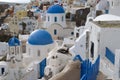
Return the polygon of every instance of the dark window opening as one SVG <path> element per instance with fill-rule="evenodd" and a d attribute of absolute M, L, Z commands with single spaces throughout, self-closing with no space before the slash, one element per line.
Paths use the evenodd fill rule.
<path fill-rule="evenodd" d="M 90 50 L 91 54 L 91 58 L 94 58 L 94 44 L 95 43 L 91 42 L 91 49 Z"/>
<path fill-rule="evenodd" d="M 1 73 L 4 74 L 5 70 L 4 68 L 1 68 Z"/>
<path fill-rule="evenodd" d="M 48 21 L 50 21 L 49 15 L 48 17 Z"/>
<path fill-rule="evenodd" d="M 40 50 L 38 50 L 38 56 L 40 56 Z"/>
<path fill-rule="evenodd" d="M 71 32 L 71 35 L 74 35 L 74 32 Z"/>
<path fill-rule="evenodd" d="M 76 37 L 78 38 L 79 37 L 79 33 L 76 33 Z"/>
<path fill-rule="evenodd" d="M 57 35 L 57 30 L 55 28 L 54 33 L 54 35 Z"/>
<path fill-rule="evenodd" d="M 57 22 L 57 17 L 56 18 L 55 16 L 54 21 Z"/>
<path fill-rule="evenodd" d="M 64 17 L 62 15 L 62 21 L 64 21 Z"/>

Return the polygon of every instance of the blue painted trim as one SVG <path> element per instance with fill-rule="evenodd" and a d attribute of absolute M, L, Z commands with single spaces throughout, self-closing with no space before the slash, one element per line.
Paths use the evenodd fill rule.
<path fill-rule="evenodd" d="M 97 76 L 99 72 L 99 65 L 100 61 L 100 57 L 99 55 L 94 64 L 92 64 L 89 59 L 87 60 L 82 61 L 81 68 L 81 76 L 80 80 L 96 80 L 97 78 Z"/>
<path fill-rule="evenodd" d="M 39 65 L 40 67 L 40 77 L 41 79 L 44 75 L 44 70 L 46 66 L 46 57 L 45 59 L 41 61 Z"/>
<path fill-rule="evenodd" d="M 73 60 L 73 61 L 80 60 L 82 62 L 83 61 L 80 55 L 76 55 Z"/>
<path fill-rule="evenodd" d="M 15 37 L 13 37 L 9 39 L 8 44 L 10 46 L 20 46 L 20 41 Z"/>
<path fill-rule="evenodd" d="M 115 55 L 110 49 L 106 47 L 106 51 L 105 56 L 113 65 L 115 62 Z"/>

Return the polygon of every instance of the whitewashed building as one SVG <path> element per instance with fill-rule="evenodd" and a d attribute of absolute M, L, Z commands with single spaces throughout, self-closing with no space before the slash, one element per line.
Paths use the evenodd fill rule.
<path fill-rule="evenodd" d="M 35 30 L 35 31 L 31 33 L 26 44 L 27 44 L 26 49 L 26 53 L 23 54 L 22 52 L 21 43 L 16 37 L 13 37 L 9 40 L 8 45 L 8 49 L 7 49 L 8 51 L 5 63 L 4 61 L 1 61 L 0 64 L 0 72 L 1 70 L 0 76 L 0 80 L 14 80 L 18 79 L 23 80 L 37 80 L 42 77 L 43 77 L 43 75 L 44 69 L 43 69 L 46 64 L 46 57 L 47 57 L 49 52 L 56 46 L 56 42 L 53 40 L 51 36 L 47 31 L 43 30 Z"/>
<path fill-rule="evenodd" d="M 119 69 L 120 65 L 119 60 L 119 52 L 120 54 L 119 50 L 115 50 L 118 49 L 120 49 L 119 40 L 120 42 L 119 34 L 120 36 L 120 25 L 119 27 L 120 21 L 120 17 L 115 16 L 113 15 L 108 14 L 104 15 L 101 15 L 97 17 L 92 21 L 90 21 L 86 24 L 85 28 L 81 34 L 79 38 L 77 38 L 77 39 L 74 46 L 70 48 L 70 52 L 76 54 L 80 54 L 82 59 L 90 59 L 94 64 L 94 62 L 98 56 L 99 54 L 101 58 L 100 65 L 100 70 L 105 76 L 106 74 L 106 79 L 120 80 L 118 79 L 120 79 L 119 75 L 120 75 Z"/>
<path fill-rule="evenodd" d="M 19 30 L 22 31 L 24 29 L 22 23 L 25 23 L 26 24 L 25 28 L 25 32 L 30 33 L 36 29 L 38 25 L 38 23 L 36 19 L 35 18 L 23 17 L 25 18 L 21 18 L 23 19 L 19 21 L 18 24 Z"/>
<path fill-rule="evenodd" d="M 74 26 L 70 26 L 72 25 L 68 26 L 66 24 L 65 11 L 62 6 L 61 6 L 58 4 L 54 5 L 53 5 L 48 8 L 46 15 L 46 20 L 44 24 L 44 27 L 42 28 L 44 28 L 51 34 L 54 39 L 63 39 L 64 37 L 68 37 L 73 35 L 74 33 L 73 32 Z"/>

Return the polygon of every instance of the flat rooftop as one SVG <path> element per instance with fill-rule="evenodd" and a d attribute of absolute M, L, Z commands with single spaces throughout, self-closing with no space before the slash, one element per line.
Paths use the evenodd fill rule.
<path fill-rule="evenodd" d="M 99 26 L 99 27 L 106 28 L 120 28 L 120 21 L 94 21 L 93 23 Z"/>

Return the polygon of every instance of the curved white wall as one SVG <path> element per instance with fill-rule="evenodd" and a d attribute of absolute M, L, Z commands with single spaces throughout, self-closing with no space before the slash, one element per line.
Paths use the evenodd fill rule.
<path fill-rule="evenodd" d="M 56 45 L 55 42 L 54 43 L 46 45 L 32 45 L 28 43 L 26 45 L 26 54 L 34 59 L 35 60 L 39 60 L 37 59 L 42 60 L 47 57 L 48 54 L 55 46 Z M 40 56 L 39 54 L 40 51 Z M 38 53 L 38 51 L 39 51 L 39 52 Z"/>

